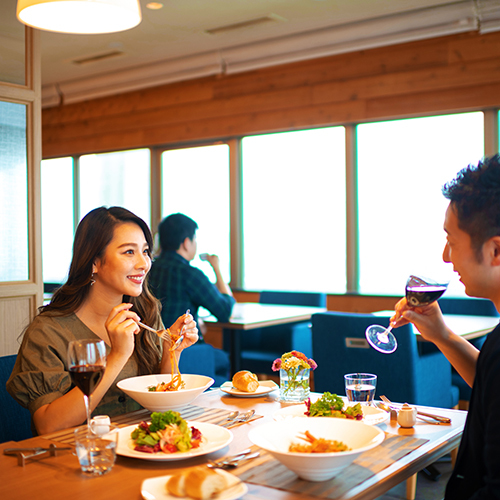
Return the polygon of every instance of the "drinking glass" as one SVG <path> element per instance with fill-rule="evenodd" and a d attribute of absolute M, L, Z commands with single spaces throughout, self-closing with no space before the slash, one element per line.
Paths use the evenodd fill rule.
<path fill-rule="evenodd" d="M 377 375 L 366 373 L 353 373 L 344 375 L 346 395 L 349 402 L 372 404 L 375 395 L 377 380 Z"/>
<path fill-rule="evenodd" d="M 87 415 L 87 426 L 90 432 L 90 397 L 99 383 L 104 373 L 106 362 L 106 349 L 104 341 L 100 340 L 79 340 L 77 341 L 71 341 L 68 346 L 68 365 L 72 382 L 76 386 L 83 392 Z"/>
<path fill-rule="evenodd" d="M 447 289 L 448 283 L 438 283 L 418 276 L 410 275 L 406 283 L 405 292 L 407 303 L 410 307 L 426 306 L 439 299 Z M 394 321 L 388 328 L 378 325 L 370 325 L 365 332 L 367 340 L 372 347 L 383 353 L 389 354 L 393 352 L 397 349 L 397 342 L 395 337 L 391 331 L 394 325 Z"/>
<path fill-rule="evenodd" d="M 119 432 L 119 427 L 109 424 L 107 424 L 105 432 L 102 425 L 97 426 L 93 423 L 89 426 L 83 426 L 78 428 L 74 431 L 75 441 L 75 449 L 82 471 L 91 475 L 101 475 L 109 472 L 112 468 L 116 460 L 116 450 L 118 442 Z"/>

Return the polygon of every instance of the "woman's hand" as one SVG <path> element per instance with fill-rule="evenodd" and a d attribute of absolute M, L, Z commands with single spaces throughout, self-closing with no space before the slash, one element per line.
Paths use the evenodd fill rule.
<path fill-rule="evenodd" d="M 175 352 L 179 352 L 188 347 L 196 343 L 199 337 L 198 333 L 198 329 L 196 323 L 193 318 L 192 314 L 185 314 L 177 319 L 175 323 L 170 327 L 170 330 L 180 336 L 182 329 L 185 336 L 181 344 Z"/>
<path fill-rule="evenodd" d="M 140 319 L 138 315 L 129 309 L 134 305 L 127 303 L 123 303 L 114 307 L 108 317 L 105 324 L 109 336 L 111 347 L 111 352 L 116 355 L 127 359 L 133 354 L 135 345 L 135 335 L 139 333 L 140 329 L 137 323 Z"/>

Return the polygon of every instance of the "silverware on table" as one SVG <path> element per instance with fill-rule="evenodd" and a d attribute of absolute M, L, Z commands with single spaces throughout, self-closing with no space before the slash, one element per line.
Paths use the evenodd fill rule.
<path fill-rule="evenodd" d="M 4 454 L 9 455 L 14 455 L 19 453 L 23 453 L 30 452 L 34 454 L 44 453 L 53 451 L 68 450 L 72 450 L 72 447 L 57 447 L 53 446 L 48 448 L 38 447 L 13 448 L 4 448 Z"/>
<path fill-rule="evenodd" d="M 417 407 L 417 416 L 421 416 L 431 418 L 438 421 L 439 422 L 445 424 L 449 424 L 451 423 L 451 419 L 446 417 L 444 417 L 437 415 L 420 411 Z M 383 395 L 379 397 L 392 409 L 398 409 L 391 406 L 393 404 L 388 398 Z"/>
<path fill-rule="evenodd" d="M 232 421 L 238 417 L 239 413 L 239 411 L 233 411 L 225 418 L 217 422 L 216 421 L 216 425 L 221 425 L 229 422 Z"/>
<path fill-rule="evenodd" d="M 228 428 L 234 425 L 245 423 L 249 421 L 253 418 L 255 414 L 255 410 L 250 410 L 246 412 L 242 414 L 241 414 L 231 421 L 221 425 L 223 427 Z"/>
<path fill-rule="evenodd" d="M 260 455 L 260 451 L 251 452 L 251 450 L 244 450 L 246 451 L 219 461 L 209 461 L 207 467 L 211 468 L 230 469 L 238 467 L 243 461 L 249 460 L 257 457 Z"/>

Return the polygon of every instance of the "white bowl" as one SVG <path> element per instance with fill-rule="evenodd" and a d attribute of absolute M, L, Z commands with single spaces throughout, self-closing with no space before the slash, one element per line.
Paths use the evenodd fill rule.
<path fill-rule="evenodd" d="M 323 481 L 333 478 L 343 469 L 349 465 L 362 453 L 379 445 L 385 438 L 384 432 L 376 426 L 367 425 L 359 421 L 336 418 L 319 417 L 310 419 L 300 418 L 282 421 L 275 421 L 261 425 L 250 431 L 249 438 L 254 444 L 269 452 L 275 458 L 303 479 L 311 481 Z M 330 453 L 296 453 L 287 451 L 292 442 L 305 442 L 296 437 L 307 430 L 315 437 L 341 441 L 349 447 L 350 451 Z"/>
<path fill-rule="evenodd" d="M 151 386 L 155 386 L 161 382 L 171 382 L 171 374 L 156 374 L 128 378 L 118 382 L 117 387 L 126 393 L 142 406 L 153 412 L 160 412 L 182 408 L 194 401 L 197 397 L 214 383 L 214 379 L 207 376 L 190 374 L 182 374 L 182 380 L 185 384 L 184 388 L 176 391 L 157 392 L 147 390 Z"/>

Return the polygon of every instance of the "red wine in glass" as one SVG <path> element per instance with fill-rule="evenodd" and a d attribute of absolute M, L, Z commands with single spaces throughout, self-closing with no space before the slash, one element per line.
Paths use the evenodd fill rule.
<path fill-rule="evenodd" d="M 407 281 L 405 289 L 405 295 L 407 300 L 407 304 L 412 307 L 426 306 L 439 299 L 447 289 L 447 284 L 437 283 L 417 276 L 411 275 Z M 395 337 L 391 331 L 394 325 L 390 324 L 388 328 L 378 325 L 372 325 L 367 328 L 365 333 L 367 340 L 372 347 L 381 352 L 389 354 L 393 352 L 397 349 L 397 342 Z"/>
<path fill-rule="evenodd" d="M 106 362 L 106 350 L 105 343 L 101 340 L 82 340 L 80 341 L 71 341 L 68 346 L 68 363 L 70 375 L 73 384 L 83 392 L 87 415 L 87 424 L 90 430 L 90 397 L 101 380 L 104 373 Z"/>
<path fill-rule="evenodd" d="M 104 366 L 100 365 L 78 365 L 70 368 L 70 374 L 73 384 L 77 386 L 86 396 L 90 396 L 92 394 L 99 383 L 104 373 Z"/>

